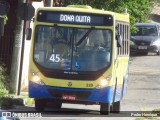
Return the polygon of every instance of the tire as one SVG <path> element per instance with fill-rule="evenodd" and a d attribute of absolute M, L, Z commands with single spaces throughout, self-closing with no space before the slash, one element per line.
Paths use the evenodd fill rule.
<path fill-rule="evenodd" d="M 101 103 L 100 106 L 100 114 L 103 115 L 109 115 L 110 111 L 110 104 L 108 103 Z"/>
<path fill-rule="evenodd" d="M 38 111 L 44 111 L 45 105 L 45 100 L 43 99 L 35 99 L 35 110 Z"/>
<path fill-rule="evenodd" d="M 157 53 L 157 55 L 160 55 L 160 49 Z"/>
<path fill-rule="evenodd" d="M 47 106 L 46 107 L 54 109 L 61 109 L 62 103 L 61 101 L 53 99 L 48 99 L 47 102 Z"/>
<path fill-rule="evenodd" d="M 116 94 L 117 84 L 117 79 L 116 81 L 115 88 L 113 98 L 113 100 L 112 104 L 110 108 L 111 113 L 119 113 L 120 111 L 120 101 L 116 102 L 115 101 L 114 103 Z M 124 80 L 123 79 L 123 82 L 121 94 L 121 100 L 123 96 Z"/>
<path fill-rule="evenodd" d="M 115 113 L 120 113 L 120 101 L 116 101 L 118 102 L 114 102 L 112 105 L 112 112 Z"/>
<path fill-rule="evenodd" d="M 61 109 L 62 103 L 63 102 L 59 102 L 55 101 L 57 102 L 53 104 L 53 108 L 56 109 Z"/>

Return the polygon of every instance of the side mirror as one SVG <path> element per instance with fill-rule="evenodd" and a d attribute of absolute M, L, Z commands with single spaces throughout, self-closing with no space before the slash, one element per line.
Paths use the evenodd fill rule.
<path fill-rule="evenodd" d="M 121 35 L 117 34 L 119 35 L 116 35 L 117 45 L 117 47 L 121 47 L 122 45 L 122 39 Z"/>
<path fill-rule="evenodd" d="M 32 33 L 32 29 L 31 28 L 27 28 L 26 33 L 26 40 L 31 40 Z"/>
<path fill-rule="evenodd" d="M 4 18 L 0 17 L 0 37 L 4 35 Z"/>

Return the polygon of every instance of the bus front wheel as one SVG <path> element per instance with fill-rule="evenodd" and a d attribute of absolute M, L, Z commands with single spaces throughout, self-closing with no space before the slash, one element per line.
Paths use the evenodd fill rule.
<path fill-rule="evenodd" d="M 100 114 L 103 115 L 109 115 L 110 111 L 110 104 L 108 103 L 101 103 L 100 106 Z"/>
<path fill-rule="evenodd" d="M 61 109 L 62 105 L 62 102 L 57 100 L 53 100 L 51 104 L 51 108 L 52 107 L 55 109 Z"/>
<path fill-rule="evenodd" d="M 114 102 L 112 105 L 112 113 L 120 113 L 120 101 L 116 101 L 118 102 Z"/>
<path fill-rule="evenodd" d="M 38 111 L 44 111 L 45 105 L 45 101 L 42 99 L 35 99 L 35 110 Z"/>
<path fill-rule="evenodd" d="M 157 55 L 160 55 L 160 49 L 157 51 Z"/>

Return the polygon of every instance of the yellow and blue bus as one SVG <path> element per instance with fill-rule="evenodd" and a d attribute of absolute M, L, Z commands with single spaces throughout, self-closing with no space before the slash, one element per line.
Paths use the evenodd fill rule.
<path fill-rule="evenodd" d="M 128 77 L 129 48 L 129 40 L 130 36 L 129 29 L 129 15 L 126 13 L 116 13 L 109 11 L 94 9 L 90 6 L 70 5 L 66 7 L 44 7 L 37 10 L 34 20 L 34 25 L 32 33 L 29 68 L 29 97 L 34 98 L 35 100 L 35 109 L 39 111 L 43 111 L 48 103 L 49 102 L 56 109 L 60 109 L 63 103 L 69 103 L 91 105 L 97 104 L 100 105 L 100 114 L 109 114 L 109 112 L 120 112 L 120 102 L 126 92 Z"/>

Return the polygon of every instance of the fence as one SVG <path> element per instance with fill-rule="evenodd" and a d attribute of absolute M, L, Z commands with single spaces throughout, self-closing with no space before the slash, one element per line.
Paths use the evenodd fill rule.
<path fill-rule="evenodd" d="M 5 26 L 4 32 L 4 36 L 1 36 L 0 39 L 0 61 L 1 61 L 6 65 L 8 74 L 10 74 L 11 65 L 12 59 L 13 46 L 14 40 L 14 32 L 16 25 L 16 11 L 18 3 L 18 0 L 8 0 L 8 1 L 10 8 L 7 15 L 8 19 L 7 24 Z"/>

